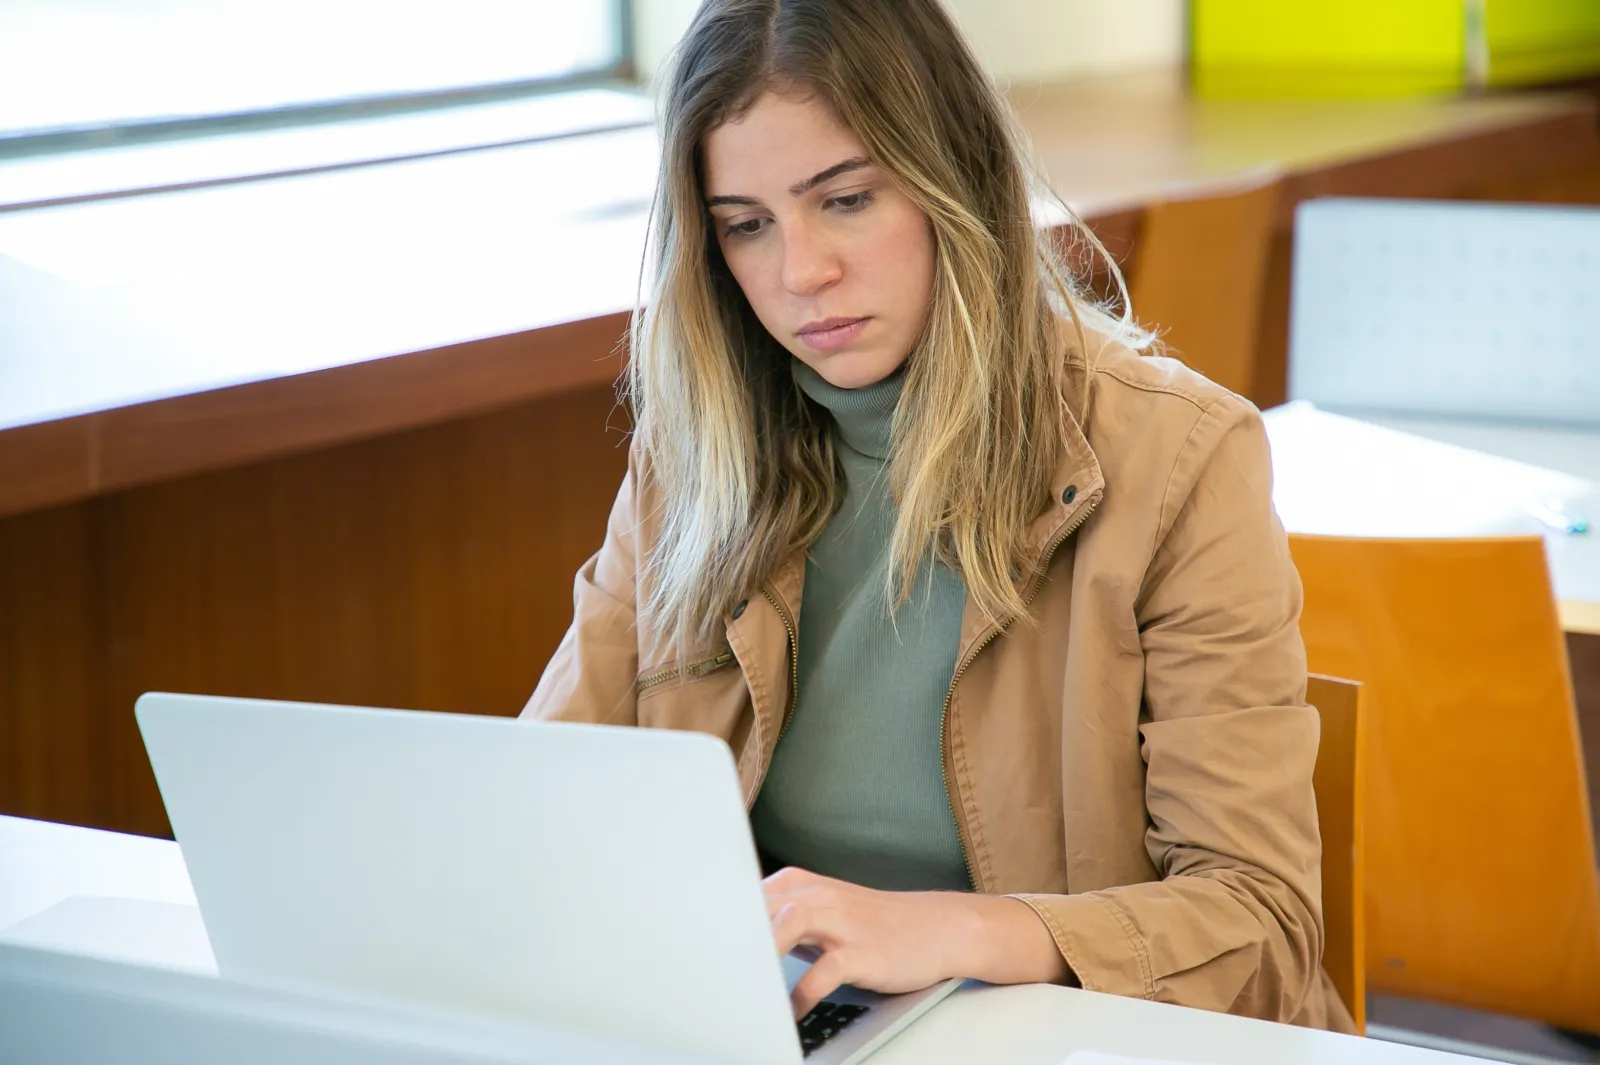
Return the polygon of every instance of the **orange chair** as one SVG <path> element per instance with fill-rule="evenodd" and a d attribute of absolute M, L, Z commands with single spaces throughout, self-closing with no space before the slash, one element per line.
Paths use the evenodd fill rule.
<path fill-rule="evenodd" d="M 1368 716 L 1365 752 L 1368 980 L 1378 990 L 1519 1016 L 1571 1029 L 1600 1032 L 1600 890 L 1571 684 L 1542 544 L 1538 537 L 1436 540 L 1352 539 L 1295 535 L 1289 541 L 1306 590 L 1302 627 L 1312 669 L 1359 680 L 1366 690 Z"/>
<path fill-rule="evenodd" d="M 1365 1034 L 1364 812 L 1363 753 L 1365 727 L 1362 686 L 1351 681 L 1313 674 L 1309 679 L 1307 701 L 1320 712 L 1321 738 L 1314 774 L 1314 784 L 1322 841 L 1322 892 L 1325 933 L 1324 966 L 1354 1018 L 1358 1033 Z"/>
<path fill-rule="evenodd" d="M 1132 310 L 1141 323 L 1157 331 L 1174 356 L 1217 383 L 1250 397 L 1256 375 L 1259 324 L 1273 227 L 1279 201 L 1279 181 L 1265 178 L 1209 196 L 1153 203 L 1146 209 L 1136 243 L 1129 285 Z"/>

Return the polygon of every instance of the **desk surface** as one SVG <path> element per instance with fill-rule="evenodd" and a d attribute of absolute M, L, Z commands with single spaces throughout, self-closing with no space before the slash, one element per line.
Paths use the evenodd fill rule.
<path fill-rule="evenodd" d="M 653 131 L 638 129 L 341 171 L 0 214 L 0 514 L 19 512 L 142 483 L 418 425 L 613 379 L 620 367 L 613 351 L 633 301 L 657 151 Z M 1519 173 L 1516 167 L 1587 150 L 1595 139 L 1594 103 L 1582 97 L 1525 95 L 1475 99 L 1288 103 L 1190 100 L 1169 75 L 1090 79 L 1014 93 L 1056 192 L 1089 218 L 1109 219 L 1151 200 L 1197 193 L 1266 170 L 1290 174 L 1291 200 L 1322 191 L 1426 193 L 1444 173 L 1492 178 Z"/>
<path fill-rule="evenodd" d="M 1549 530 L 1528 515 L 1500 529 L 1467 528 L 1458 534 L 1447 528 L 1416 530 L 1384 527 L 1387 520 L 1381 508 L 1364 510 L 1362 535 L 1478 535 L 1486 532 L 1543 534 L 1563 629 L 1600 635 L 1600 430 L 1510 424 L 1469 419 L 1424 418 L 1366 412 L 1359 415 L 1359 421 L 1569 475 L 1588 482 L 1588 493 L 1573 500 L 1573 514 L 1586 518 L 1593 528 L 1584 535 L 1568 535 Z M 1275 450 L 1274 469 L 1280 492 L 1311 487 L 1306 479 L 1341 475 L 1338 459 L 1305 463 L 1305 441 L 1301 439 L 1290 460 Z M 1328 423 L 1322 448 L 1330 454 L 1346 450 L 1337 421 Z M 1314 533 L 1331 531 L 1317 526 L 1315 515 L 1298 520 L 1286 513 L 1285 520 L 1292 532 Z M 1351 508 L 1337 501 L 1340 497 L 1330 486 L 1328 496 L 1334 503 L 1326 515 L 1331 521 L 1349 522 Z M 1292 410 L 1286 407 L 1267 412 L 1268 433 L 1274 435 L 1279 419 Z M 1401 476 L 1421 475 L 1421 471 L 1406 471 Z M 1350 479 L 1360 476 L 1359 470 L 1349 472 Z"/>
<path fill-rule="evenodd" d="M 1057 1065 L 1073 1050 L 1090 1050 L 1203 1065 L 1437 1065 L 1474 1060 L 1404 1046 L 1052 986 L 1034 985 L 1002 988 L 972 986 L 957 992 L 873 1058 L 884 1065 L 927 1065 L 975 1061 Z M 194 902 L 179 848 L 170 842 L 0 816 L 0 940 L 6 940 L 5 928 L 74 895 L 109 895 L 173 903 Z"/>
<path fill-rule="evenodd" d="M 1369 419 L 1380 425 L 1569 474 L 1587 480 L 1593 488 L 1588 496 L 1578 501 L 1574 509 L 1591 524 L 1586 535 L 1545 534 L 1546 549 L 1564 629 L 1600 635 L 1600 430 L 1520 426 L 1467 420 L 1370 415 Z"/>
<path fill-rule="evenodd" d="M 1050 85 L 1017 87 L 1009 94 L 1052 188 L 1080 213 L 1090 218 L 1160 200 L 1190 198 L 1268 171 L 1283 175 L 1290 184 L 1280 211 L 1287 220 L 1297 199 L 1330 191 L 1322 186 L 1336 180 L 1345 194 L 1412 195 L 1433 187 L 1429 168 L 1442 160 L 1436 152 L 1467 147 L 1462 163 L 1481 168 L 1495 148 L 1486 142 L 1470 147 L 1475 138 L 1518 128 L 1542 146 L 1546 136 L 1567 139 L 1574 154 L 1593 139 L 1593 100 L 1573 96 L 1545 95 L 1357 100 L 1260 100 L 1196 99 L 1185 93 L 1181 78 L 1163 70 L 1082 78 Z"/>

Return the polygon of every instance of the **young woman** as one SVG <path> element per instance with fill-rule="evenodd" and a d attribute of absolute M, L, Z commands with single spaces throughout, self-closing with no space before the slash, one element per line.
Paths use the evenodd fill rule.
<path fill-rule="evenodd" d="M 651 294 L 633 329 L 628 383 L 636 424 L 630 465 L 601 548 L 576 578 L 574 622 L 528 704 L 527 716 L 708 731 L 734 750 L 759 849 L 775 870 L 765 883 L 779 949 L 809 949 L 819 960 L 794 992 L 797 1015 L 842 982 L 893 993 L 958 975 L 998 983 L 1044 981 L 1343 1030 L 1351 1023 L 1323 974 L 1318 835 L 1311 780 L 1318 735 L 1297 628 L 1300 588 L 1271 504 L 1268 449 L 1256 410 L 1173 361 L 1139 354 L 1141 334 L 1091 307 L 1071 285 L 1031 215 L 1029 170 L 1004 106 L 936 0 L 705 0 L 664 87 L 663 159 L 653 219 Z"/>

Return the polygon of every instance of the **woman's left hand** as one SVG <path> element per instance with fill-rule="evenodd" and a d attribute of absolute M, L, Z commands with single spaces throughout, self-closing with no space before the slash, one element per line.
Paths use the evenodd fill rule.
<path fill-rule="evenodd" d="M 949 892 L 892 892 L 875 890 L 790 867 L 772 874 L 763 884 L 779 955 L 796 951 L 814 962 L 793 990 L 792 1003 L 797 1019 L 843 983 L 883 993 L 910 992 L 952 977 L 974 978 L 993 983 L 1068 982 L 1071 974 L 1045 925 L 1024 902 L 1003 897 Z"/>

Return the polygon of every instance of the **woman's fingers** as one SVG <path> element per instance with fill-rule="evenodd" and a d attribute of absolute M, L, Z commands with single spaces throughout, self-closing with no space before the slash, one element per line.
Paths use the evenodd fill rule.
<path fill-rule="evenodd" d="M 777 949 L 783 954 L 800 954 L 817 959 L 792 992 L 797 1017 L 809 1010 L 823 997 L 845 983 L 890 993 L 926 987 L 952 973 L 946 942 L 953 922 L 960 927 L 958 906 L 969 906 L 970 899 L 939 893 L 901 893 L 878 891 L 793 868 L 777 871 L 763 883 Z"/>
<path fill-rule="evenodd" d="M 846 968 L 837 949 L 823 953 L 819 960 L 803 975 L 792 990 L 791 1000 L 794 1016 L 797 1020 L 802 1018 L 824 998 L 846 982 Z"/>
<path fill-rule="evenodd" d="M 807 947 L 825 950 L 837 939 L 838 925 L 837 913 L 829 909 L 818 908 L 802 901 L 787 903 L 778 910 L 772 920 L 773 935 L 780 956 Z"/>
<path fill-rule="evenodd" d="M 790 867 L 785 867 L 765 878 L 763 882 L 763 891 L 768 905 L 769 915 L 775 915 L 778 908 L 796 896 L 811 893 L 827 883 L 826 879 L 801 869 Z"/>
<path fill-rule="evenodd" d="M 775 940 L 780 954 L 787 954 L 803 947 L 826 949 L 829 939 L 837 934 L 839 921 L 837 901 L 833 894 L 833 882 L 800 869 L 786 868 L 767 878 L 763 886 Z"/>

